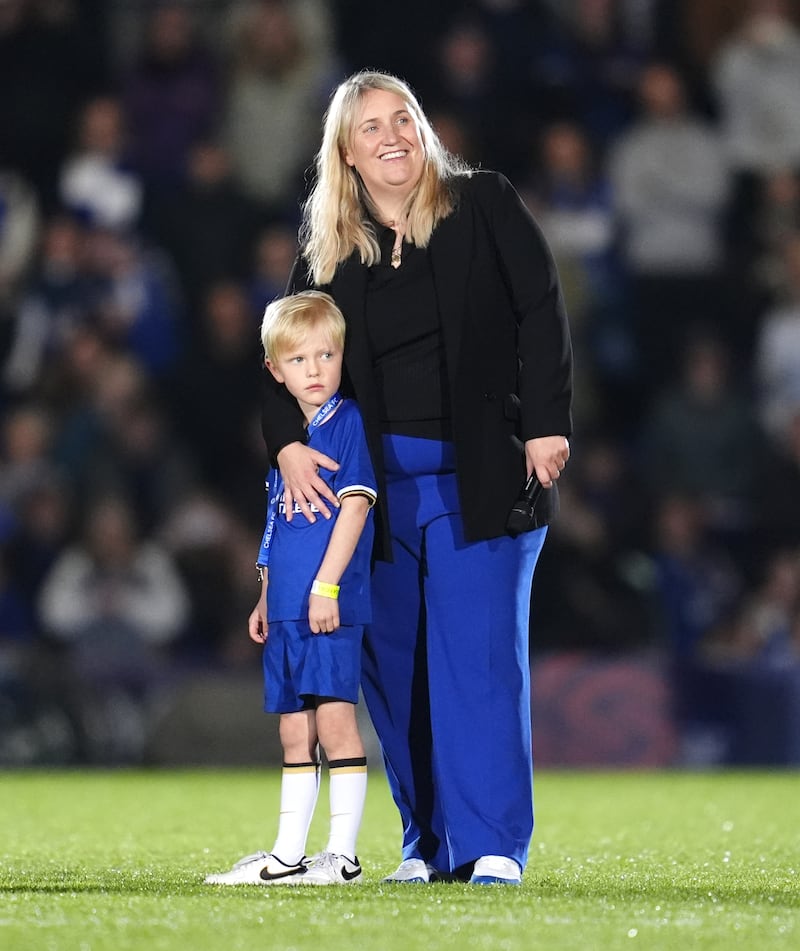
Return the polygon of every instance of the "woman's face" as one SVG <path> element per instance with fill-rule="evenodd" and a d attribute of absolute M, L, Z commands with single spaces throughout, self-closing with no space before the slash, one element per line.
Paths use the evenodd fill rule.
<path fill-rule="evenodd" d="M 423 170 L 424 152 L 415 121 L 407 107 L 406 101 L 397 94 L 376 88 L 368 92 L 361 101 L 349 144 L 344 153 L 345 161 L 359 173 L 366 189 L 379 206 L 383 203 L 396 204 L 405 200 L 419 180 Z"/>

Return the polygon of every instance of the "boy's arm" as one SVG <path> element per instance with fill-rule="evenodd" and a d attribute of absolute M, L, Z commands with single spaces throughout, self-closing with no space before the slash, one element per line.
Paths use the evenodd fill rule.
<path fill-rule="evenodd" d="M 317 573 L 315 580 L 322 583 L 337 586 L 354 553 L 374 500 L 363 495 L 352 494 L 342 498 L 341 507 L 324 556 Z M 337 598 L 314 594 L 309 596 L 309 622 L 312 633 L 330 633 L 339 627 L 339 607 Z"/>
<path fill-rule="evenodd" d="M 250 639 L 257 643 L 262 644 L 266 641 L 268 634 L 267 611 L 268 568 L 262 567 L 262 586 L 259 600 L 249 617 L 248 622 L 248 632 Z"/>

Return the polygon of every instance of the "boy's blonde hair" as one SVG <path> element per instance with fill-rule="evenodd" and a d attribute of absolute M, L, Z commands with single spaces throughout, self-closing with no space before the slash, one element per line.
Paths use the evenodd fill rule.
<path fill-rule="evenodd" d="M 346 327 L 344 316 L 332 297 L 324 292 L 308 290 L 270 302 L 266 308 L 261 326 L 261 339 L 266 359 L 272 361 L 298 345 L 310 330 L 322 325 L 328 334 L 332 345 L 339 349 L 344 347 Z"/>

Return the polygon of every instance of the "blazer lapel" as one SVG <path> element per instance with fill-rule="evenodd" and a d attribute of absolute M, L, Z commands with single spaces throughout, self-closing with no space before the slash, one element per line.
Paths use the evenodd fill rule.
<path fill-rule="evenodd" d="M 458 369 L 464 321 L 467 311 L 467 293 L 473 234 L 469 215 L 465 213 L 465 199 L 462 194 L 460 206 L 438 225 L 431 239 L 430 248 L 433 275 L 451 384 L 453 389 Z"/>

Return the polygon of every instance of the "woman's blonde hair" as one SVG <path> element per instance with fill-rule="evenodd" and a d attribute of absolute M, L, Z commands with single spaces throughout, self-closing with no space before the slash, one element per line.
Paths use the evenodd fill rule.
<path fill-rule="evenodd" d="M 321 326 L 328 333 L 330 344 L 343 351 L 345 339 L 345 318 L 332 297 L 325 293 L 314 290 L 308 290 L 272 301 L 266 308 L 261 326 L 261 339 L 266 360 L 274 361 L 298 345 L 310 330 Z"/>
<path fill-rule="evenodd" d="M 315 159 L 316 177 L 310 194 L 304 205 L 300 241 L 313 283 L 323 286 L 331 281 L 339 263 L 345 260 L 357 249 L 362 263 L 370 266 L 380 261 L 380 251 L 377 236 L 368 215 L 377 216 L 376 210 L 357 171 L 345 162 L 344 153 L 351 143 L 361 101 L 371 90 L 381 90 L 401 96 L 415 123 L 424 154 L 422 175 L 405 206 L 406 223 L 405 238 L 419 247 L 427 246 L 435 226 L 453 210 L 455 202 L 452 186 L 453 178 L 470 170 L 461 159 L 448 152 L 431 126 L 414 94 L 406 83 L 391 74 L 374 71 L 360 71 L 342 82 L 334 91 L 324 118 L 322 143 Z"/>

